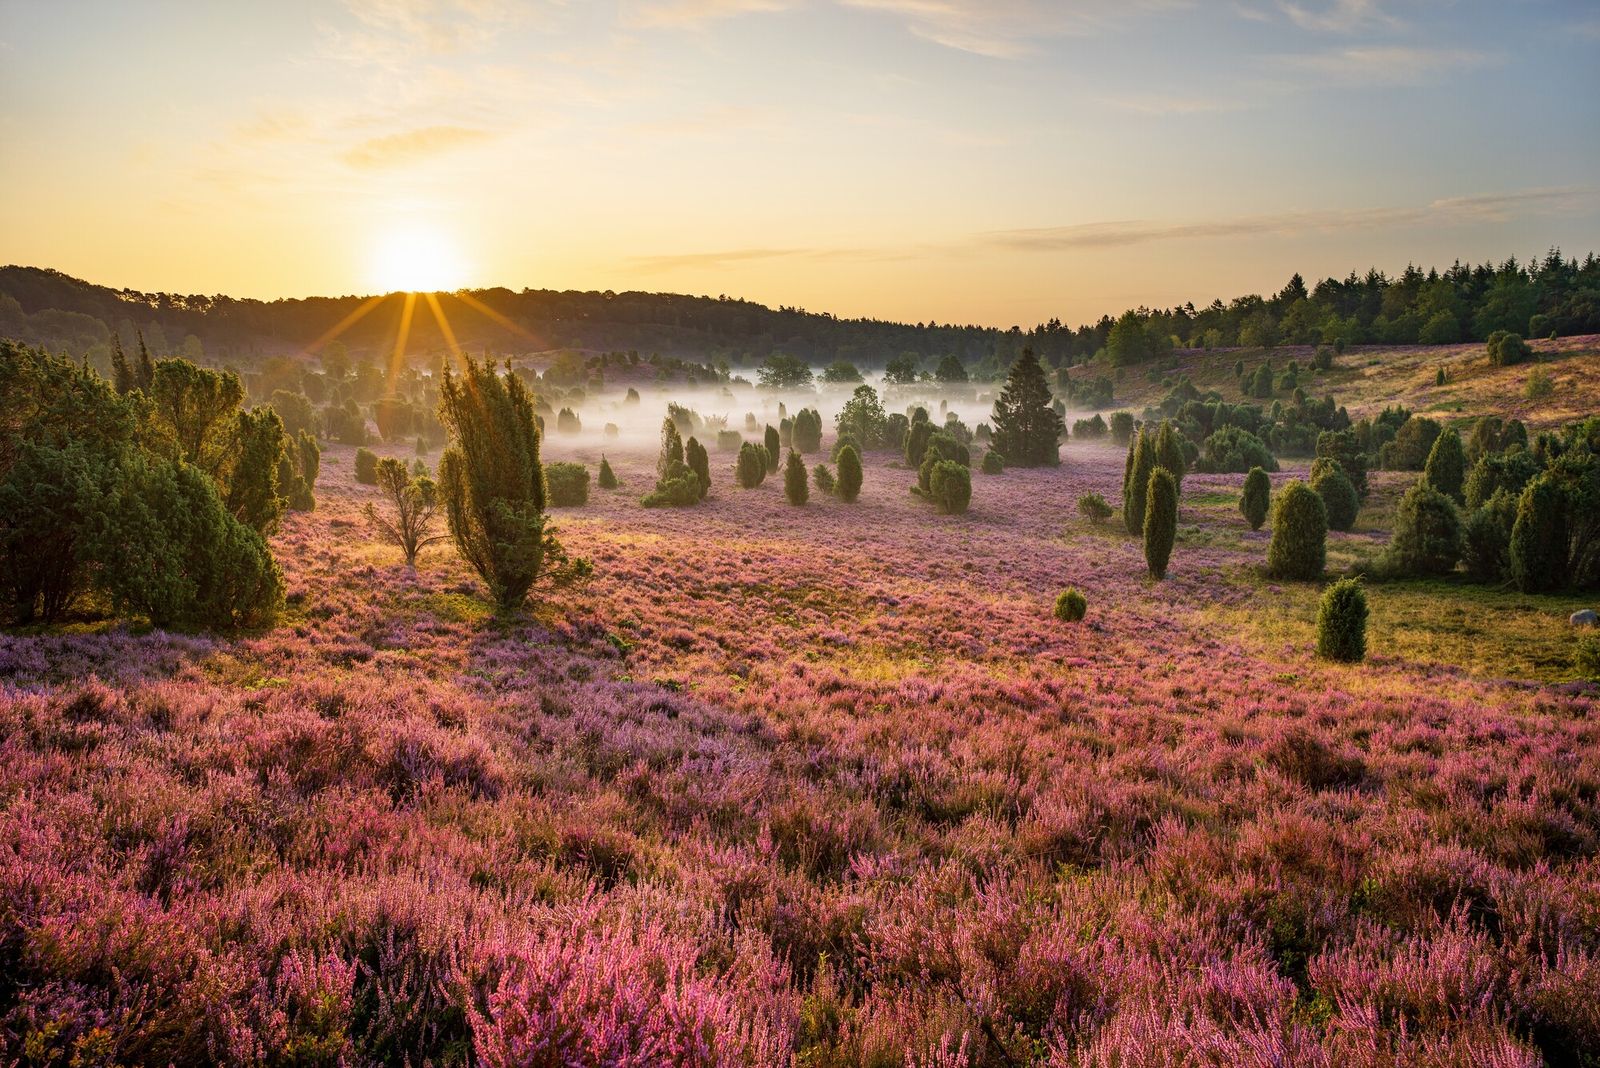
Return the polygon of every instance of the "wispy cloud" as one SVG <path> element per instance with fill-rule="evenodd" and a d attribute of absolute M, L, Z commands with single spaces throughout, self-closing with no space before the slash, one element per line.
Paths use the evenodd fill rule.
<path fill-rule="evenodd" d="M 1345 33 L 1376 28 L 1395 28 L 1402 25 L 1402 21 L 1386 10 L 1381 0 L 1334 0 L 1330 3 L 1310 4 L 1278 0 L 1277 8 L 1299 27 L 1312 31 Z"/>
<path fill-rule="evenodd" d="M 1430 226 L 1445 227 L 1504 221 L 1527 215 L 1563 213 L 1600 204 L 1600 187 L 1534 188 L 1504 193 L 1439 198 L 1425 205 L 1338 210 L 1281 212 L 1212 220 L 1181 221 L 1116 220 L 1060 226 L 988 231 L 929 245 L 873 248 L 851 247 L 789 247 L 753 248 L 635 257 L 627 265 L 639 273 L 716 269 L 754 261 L 780 259 L 879 261 L 931 255 L 969 255 L 983 252 L 1044 254 L 1127 247 L 1147 244 L 1261 237 L 1294 237 L 1308 234 Z"/>
<path fill-rule="evenodd" d="M 795 6 L 794 0 L 634 0 L 621 6 L 621 21 L 626 27 L 641 28 L 683 26 L 748 14 L 776 12 Z"/>
<path fill-rule="evenodd" d="M 1246 105 L 1236 100 L 1178 94 L 1140 93 L 1121 96 L 1105 96 L 1100 98 L 1102 103 L 1114 109 L 1134 114 L 1150 116 L 1182 116 L 1242 110 Z"/>
<path fill-rule="evenodd" d="M 878 11 L 900 17 L 912 34 L 949 48 L 995 58 L 1011 58 L 1036 51 L 1044 40 L 1061 37 L 1095 35 L 1122 27 L 1137 17 L 1191 7 L 1191 0 L 1000 0 L 840 0 L 845 6 Z"/>
<path fill-rule="evenodd" d="M 1458 49 L 1435 49 L 1394 45 L 1351 47 L 1317 52 L 1288 54 L 1269 57 L 1268 66 L 1280 73 L 1311 79 L 1315 84 L 1346 87 L 1396 87 L 1426 84 L 1443 75 L 1499 63 L 1498 57 L 1482 52 Z"/>
<path fill-rule="evenodd" d="M 483 130 L 457 126 L 440 125 L 419 128 L 369 139 L 360 143 L 344 153 L 342 158 L 351 166 L 362 169 L 375 169 L 413 163 L 443 154 L 461 147 L 489 140 L 491 135 Z"/>

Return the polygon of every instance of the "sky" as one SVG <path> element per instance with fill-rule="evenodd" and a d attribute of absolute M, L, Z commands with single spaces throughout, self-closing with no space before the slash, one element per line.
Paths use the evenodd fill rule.
<path fill-rule="evenodd" d="M 1072 325 L 1125 309 L 1277 291 L 1295 270 L 1313 279 L 1362 270 L 1600 250 L 1600 4 L 1546 0 L 536 0 L 184 0 L 0 0 L 0 262 L 47 266 L 111 287 L 267 298 L 485 286 L 720 294 L 850 316 L 1027 327 L 1055 316 Z"/>

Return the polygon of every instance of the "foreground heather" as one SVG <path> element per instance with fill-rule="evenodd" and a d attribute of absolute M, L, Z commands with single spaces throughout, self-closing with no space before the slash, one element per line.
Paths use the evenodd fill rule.
<path fill-rule="evenodd" d="M 113 633 L 0 640 L 0 1001 L 6 1061 L 50 1064 L 494 1064 L 1590 1065 L 1600 1041 L 1600 742 L 1594 697 L 1377 656 L 1357 669 L 1217 632 L 1212 607 L 1250 605 L 1263 535 L 1206 514 L 1228 537 L 1181 539 L 1166 583 L 1148 583 L 1137 543 L 1074 517 L 1079 493 L 1116 493 L 1121 455 L 1073 446 L 1064 469 L 976 477 L 971 513 L 941 518 L 905 491 L 913 474 L 870 457 L 861 502 L 787 506 L 777 485 L 738 491 L 719 453 L 712 499 L 692 510 L 641 510 L 652 457 L 611 454 L 625 490 L 559 516 L 565 542 L 596 563 L 594 582 L 516 626 L 494 623 L 477 585 L 448 552 L 425 553 L 415 576 L 368 536 L 346 454 L 331 454 L 315 514 L 290 516 L 277 540 L 293 612 L 282 628 L 236 641 Z M 1070 583 L 1090 594 L 1088 621 L 1068 627 L 1049 618 L 1055 591 Z M 1185 496 L 1236 488 L 1237 478 L 1195 476 Z"/>

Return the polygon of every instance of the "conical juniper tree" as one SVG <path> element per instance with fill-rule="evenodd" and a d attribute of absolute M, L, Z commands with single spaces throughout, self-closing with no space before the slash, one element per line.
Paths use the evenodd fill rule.
<path fill-rule="evenodd" d="M 481 364 L 467 358 L 459 376 L 446 368 L 440 388 L 439 416 L 450 436 L 439 466 L 439 491 L 452 537 L 461 555 L 482 578 L 502 611 L 519 609 L 535 584 L 542 580 L 557 587 L 588 576 L 591 567 L 586 560 L 568 560 L 545 514 L 545 487 L 533 398 L 522 381 L 508 370 L 502 377 L 488 361 Z"/>
<path fill-rule="evenodd" d="M 1006 384 L 995 403 L 992 419 L 992 447 L 1004 456 L 1008 465 L 1017 467 L 1052 466 L 1059 464 L 1059 441 L 1064 422 L 1053 406 L 1053 397 L 1041 365 L 1030 348 L 1025 348 L 1010 370 Z"/>
<path fill-rule="evenodd" d="M 1126 528 L 1130 534 L 1139 535 L 1143 533 L 1149 478 L 1152 471 L 1158 466 L 1155 445 L 1155 434 L 1146 428 L 1141 428 L 1130 444 L 1130 452 L 1125 468 L 1125 478 L 1123 490 L 1123 516 Z"/>

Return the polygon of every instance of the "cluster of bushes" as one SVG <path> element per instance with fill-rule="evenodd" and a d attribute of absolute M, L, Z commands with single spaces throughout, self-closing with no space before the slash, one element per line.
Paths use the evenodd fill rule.
<path fill-rule="evenodd" d="M 821 446 L 822 426 L 820 413 L 815 409 L 805 408 L 797 412 L 792 421 L 791 438 L 793 450 L 802 453 L 810 453 L 820 451 Z"/>
<path fill-rule="evenodd" d="M 654 489 L 641 499 L 645 507 L 685 507 L 697 504 L 706 496 L 710 486 L 709 457 L 703 446 L 692 436 L 685 442 L 674 419 L 669 415 L 663 422 L 657 468 L 658 479 Z"/>
<path fill-rule="evenodd" d="M 837 475 L 821 462 L 813 470 L 813 479 L 820 491 L 845 503 L 851 503 L 858 499 L 863 479 L 863 469 L 859 453 L 853 444 L 847 443 L 835 451 Z"/>
<path fill-rule="evenodd" d="M 95 372 L 60 356 L 8 342 L 0 342 L 0 610 L 11 623 L 52 622 L 76 610 L 141 615 L 158 626 L 188 629 L 254 626 L 269 623 L 282 603 L 282 577 L 265 541 L 289 506 L 312 504 L 319 454 L 314 441 L 285 433 L 281 419 L 271 407 L 243 408 L 244 388 L 237 375 L 199 367 L 181 358 L 141 361 L 123 372 L 121 394 Z"/>
<path fill-rule="evenodd" d="M 1153 578 L 1164 579 L 1175 539 L 1181 483 L 1187 468 L 1181 436 L 1170 422 L 1163 422 L 1158 430 L 1142 427 L 1130 443 L 1125 463 L 1123 486 L 1123 516 L 1127 531 L 1142 538 L 1147 566 Z M 1092 518 L 1104 502 L 1080 498 L 1079 507 Z"/>
<path fill-rule="evenodd" d="M 971 496 L 970 451 L 967 445 L 945 430 L 935 430 L 924 409 L 919 407 L 913 412 L 906 436 L 905 462 L 917 469 L 917 481 L 911 491 L 934 503 L 938 511 L 944 514 L 959 514 L 967 511 Z"/>
<path fill-rule="evenodd" d="M 1405 494 L 1397 512 L 1393 538 L 1375 570 L 1388 575 L 1445 575 L 1461 567 L 1477 582 L 1510 582 L 1525 593 L 1600 586 L 1600 417 L 1593 417 L 1556 432 L 1541 433 L 1528 445 L 1520 425 L 1481 419 L 1464 446 L 1455 428 L 1442 431 L 1430 452 L 1421 477 Z"/>
<path fill-rule="evenodd" d="M 1074 422 L 1071 433 L 1072 438 L 1087 440 L 1097 440 L 1104 439 L 1111 429 L 1101 414 L 1097 413 L 1088 419 L 1079 419 Z"/>

